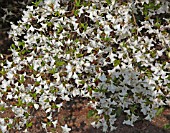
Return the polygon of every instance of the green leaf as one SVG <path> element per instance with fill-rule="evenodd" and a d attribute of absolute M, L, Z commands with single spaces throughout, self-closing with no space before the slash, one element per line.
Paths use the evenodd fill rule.
<path fill-rule="evenodd" d="M 28 123 L 27 121 L 26 126 L 28 128 L 32 127 L 33 123 L 31 122 Z"/>
<path fill-rule="evenodd" d="M 57 17 L 61 16 L 60 15 L 59 11 L 57 11 L 53 14 Z"/>
<path fill-rule="evenodd" d="M 119 66 L 121 62 L 120 61 L 120 60 L 115 60 L 114 63 L 114 67 L 118 66 L 118 64 Z"/>
<path fill-rule="evenodd" d="M 130 107 L 130 111 L 133 113 L 135 113 L 136 109 L 137 109 L 137 105 L 134 105 Z"/>
<path fill-rule="evenodd" d="M 170 83 L 167 83 L 168 88 L 170 88 Z"/>
<path fill-rule="evenodd" d="M 162 108 L 159 108 L 156 114 L 156 116 L 158 116 L 162 114 L 164 110 L 164 107 L 160 107 Z"/>
<path fill-rule="evenodd" d="M 84 54 L 76 54 L 76 57 L 79 58 L 80 58 L 84 56 Z"/>
<path fill-rule="evenodd" d="M 43 0 L 36 0 L 36 2 L 32 2 L 32 4 L 36 6 L 37 8 L 38 6 L 42 1 Z"/>
<path fill-rule="evenodd" d="M 74 2 L 76 2 L 75 4 L 78 8 L 81 4 L 81 0 L 77 0 Z"/>
<path fill-rule="evenodd" d="M 20 78 L 19 82 L 22 84 L 23 82 L 24 84 L 25 79 L 24 81 L 24 76 L 23 74 Z"/>
<path fill-rule="evenodd" d="M 31 102 L 27 103 L 27 106 L 31 106 L 35 105 Z"/>
<path fill-rule="evenodd" d="M 5 69 L 3 67 L 2 70 L 1 69 L 0 74 L 5 75 L 6 73 Z"/>
<path fill-rule="evenodd" d="M 21 99 L 19 97 L 18 99 L 18 103 L 15 105 L 19 106 L 22 106 L 23 104 Z"/>
<path fill-rule="evenodd" d="M 8 129 L 10 129 L 14 126 L 11 124 L 9 124 L 7 125 Z"/>
<path fill-rule="evenodd" d="M 74 10 L 74 15 L 77 16 L 78 16 L 79 10 Z"/>
<path fill-rule="evenodd" d="M 37 93 L 32 93 L 31 96 L 32 97 L 35 99 L 37 97 Z"/>
<path fill-rule="evenodd" d="M 12 49 L 16 49 L 16 48 L 15 44 L 12 44 L 11 47 Z"/>
<path fill-rule="evenodd" d="M 106 1 L 108 5 L 111 4 L 111 0 L 106 0 Z"/>
<path fill-rule="evenodd" d="M 53 68 L 48 71 L 50 72 L 48 73 L 53 74 L 57 72 L 57 69 L 55 68 Z"/>
<path fill-rule="evenodd" d="M 93 110 L 89 110 L 87 116 L 87 118 L 89 118 L 95 115 L 95 111 Z"/>
<path fill-rule="evenodd" d="M 51 126 L 52 124 L 52 122 L 50 120 L 48 123 L 47 121 L 47 126 Z"/>
<path fill-rule="evenodd" d="M 55 63 L 57 67 L 62 66 L 66 63 L 63 61 L 58 61 Z"/>
<path fill-rule="evenodd" d="M 24 115 L 27 119 L 30 115 L 28 114 L 30 113 L 25 112 Z"/>
<path fill-rule="evenodd" d="M 33 63 L 32 65 L 28 65 L 30 70 L 34 70 L 33 67 L 34 69 Z"/>
<path fill-rule="evenodd" d="M 162 128 L 166 129 L 170 129 L 170 123 L 163 126 L 165 127 Z"/>
<path fill-rule="evenodd" d="M 115 110 L 117 111 L 115 112 L 117 117 L 119 117 L 122 113 L 122 109 L 123 108 L 119 107 Z"/>
<path fill-rule="evenodd" d="M 45 61 L 42 61 L 41 64 L 43 66 L 45 66 Z"/>
<path fill-rule="evenodd" d="M 80 84 L 84 84 L 87 83 L 83 80 L 79 81 Z"/>
<path fill-rule="evenodd" d="M 19 46 L 23 46 L 24 47 L 25 46 L 25 42 L 23 41 L 19 41 L 18 44 Z"/>
<path fill-rule="evenodd" d="M 0 111 L 5 111 L 6 110 L 4 106 L 0 105 Z"/>

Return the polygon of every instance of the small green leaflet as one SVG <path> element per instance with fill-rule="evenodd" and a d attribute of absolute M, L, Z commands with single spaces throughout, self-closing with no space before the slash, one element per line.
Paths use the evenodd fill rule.
<path fill-rule="evenodd" d="M 60 67 L 58 66 L 62 66 L 66 63 L 63 61 L 58 61 L 56 62 L 56 66 Z"/>
<path fill-rule="evenodd" d="M 114 67 L 118 66 L 118 64 L 119 66 L 121 62 L 120 61 L 120 60 L 115 60 L 114 63 Z"/>
<path fill-rule="evenodd" d="M 33 123 L 31 121 L 30 123 L 26 123 L 26 127 L 28 128 L 32 127 Z"/>
<path fill-rule="evenodd" d="M 84 54 L 76 54 L 76 57 L 79 58 L 83 57 Z"/>
<path fill-rule="evenodd" d="M 156 114 L 156 116 L 158 116 L 162 114 L 164 110 L 164 107 L 160 107 L 162 108 L 159 108 Z"/>
<path fill-rule="evenodd" d="M 108 5 L 111 4 L 111 0 L 106 0 L 106 1 Z"/>
<path fill-rule="evenodd" d="M 23 74 L 20 78 L 19 82 L 22 84 L 23 82 L 24 84 L 24 76 Z"/>
<path fill-rule="evenodd" d="M 95 111 L 93 110 L 89 110 L 87 116 L 87 118 L 89 118 L 95 115 Z"/>

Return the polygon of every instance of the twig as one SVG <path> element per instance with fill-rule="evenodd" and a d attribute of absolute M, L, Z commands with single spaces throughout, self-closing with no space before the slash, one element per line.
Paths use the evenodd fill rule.
<path fill-rule="evenodd" d="M 137 25 L 136 18 L 135 16 L 132 8 L 132 17 L 133 17 L 133 21 L 134 21 L 134 23 L 138 29 L 139 28 L 138 24 Z M 137 30 L 137 35 L 138 35 L 138 33 L 142 36 L 142 34 L 140 32 L 138 32 L 138 30 Z M 133 4 L 133 0 L 131 0 L 132 3 Z M 132 7 L 133 8 L 133 7 Z"/>

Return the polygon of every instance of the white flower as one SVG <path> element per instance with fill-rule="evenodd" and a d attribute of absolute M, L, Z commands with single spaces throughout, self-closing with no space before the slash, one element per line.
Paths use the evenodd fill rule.
<path fill-rule="evenodd" d="M 9 92 L 7 96 L 7 99 L 12 99 L 13 97 L 12 93 Z"/>
<path fill-rule="evenodd" d="M 47 129 L 46 128 L 47 124 L 42 122 L 41 121 L 42 126 L 46 131 Z"/>
<path fill-rule="evenodd" d="M 33 56 L 29 56 L 31 57 L 27 57 L 27 60 L 29 64 L 33 59 Z"/>
<path fill-rule="evenodd" d="M 0 125 L 1 132 L 3 133 L 7 132 L 7 126 L 5 125 Z"/>
<path fill-rule="evenodd" d="M 12 109 L 13 113 L 14 111 L 17 117 L 23 117 L 24 115 L 25 110 L 21 107 L 17 108 L 19 107 L 14 106 Z"/>
<path fill-rule="evenodd" d="M 39 107 L 39 105 L 38 104 L 34 104 L 34 108 L 37 110 Z"/>
<path fill-rule="evenodd" d="M 53 120 L 52 115 L 52 111 L 48 117 L 47 115 L 47 120 L 48 118 L 51 122 L 52 118 Z"/>
<path fill-rule="evenodd" d="M 117 119 L 116 118 L 116 114 L 114 115 L 110 115 L 109 118 L 110 116 L 109 121 L 112 125 L 113 125 Z"/>
<path fill-rule="evenodd" d="M 130 120 L 124 120 L 123 123 L 124 124 L 132 126 L 134 126 L 132 121 Z"/>
<path fill-rule="evenodd" d="M 117 127 L 110 125 L 110 131 L 116 130 L 117 128 Z"/>
<path fill-rule="evenodd" d="M 4 88 L 6 91 L 7 88 L 10 84 L 10 80 L 7 80 L 3 79 L 2 83 L 1 88 Z"/>
<path fill-rule="evenodd" d="M 12 76 L 14 76 L 13 72 L 10 71 L 8 72 L 6 77 L 10 80 L 11 80 L 15 77 Z"/>
<path fill-rule="evenodd" d="M 75 89 L 72 91 L 73 97 L 74 97 L 78 95 L 80 95 L 80 90 L 79 89 Z"/>
<path fill-rule="evenodd" d="M 152 120 L 150 116 L 151 115 L 147 115 L 145 118 L 145 120 L 147 120 L 151 121 Z"/>
<path fill-rule="evenodd" d="M 45 112 L 47 113 L 51 111 L 51 108 L 48 108 Z"/>
<path fill-rule="evenodd" d="M 56 121 L 52 121 L 52 123 L 54 127 L 55 128 L 56 128 L 58 121 L 59 120 L 54 120 Z"/>
<path fill-rule="evenodd" d="M 81 6 L 80 10 L 79 8 L 79 14 L 78 12 L 79 18 L 83 12 L 84 14 L 83 8 L 84 10 L 84 6 Z"/>
<path fill-rule="evenodd" d="M 105 34 L 109 36 L 111 31 L 113 31 L 110 27 L 109 25 L 104 25 L 104 32 L 107 33 Z"/>
<path fill-rule="evenodd" d="M 120 24 L 118 24 L 114 26 L 114 29 L 117 29 L 115 30 L 120 31 Z"/>
<path fill-rule="evenodd" d="M 133 115 L 135 114 L 132 114 L 131 119 L 132 122 L 134 122 L 138 120 L 139 116 Z"/>
<path fill-rule="evenodd" d="M 32 31 L 33 32 L 35 30 L 33 26 L 31 24 L 31 26 L 28 30 L 28 31 Z"/>
<path fill-rule="evenodd" d="M 68 127 L 66 123 L 64 126 L 61 126 L 62 130 L 62 133 L 69 133 L 71 130 L 72 129 Z"/>
<path fill-rule="evenodd" d="M 105 82 L 107 79 L 105 74 L 104 73 L 99 77 L 100 81 Z"/>
<path fill-rule="evenodd" d="M 102 109 L 96 109 L 98 114 L 100 114 L 98 115 L 102 114 L 104 110 Z"/>
<path fill-rule="evenodd" d="M 129 115 L 131 114 L 130 111 L 131 110 L 125 110 L 123 111 Z"/>
<path fill-rule="evenodd" d="M 90 14 L 89 16 L 85 15 L 88 17 L 92 20 L 95 20 L 98 15 L 97 12 L 97 10 L 94 10 L 91 6 L 89 10 L 86 10 L 86 12 Z"/>
<path fill-rule="evenodd" d="M 5 124 L 5 122 L 4 118 L 0 118 L 0 124 L 3 125 Z"/>
<path fill-rule="evenodd" d="M 147 113 L 150 109 L 150 107 L 143 104 L 142 103 L 143 108 L 142 106 L 141 112 L 145 115 L 147 114 Z"/>
<path fill-rule="evenodd" d="M 113 93 L 115 93 L 117 87 L 112 83 L 108 86 L 108 90 L 112 92 Z"/>
<path fill-rule="evenodd" d="M 68 95 L 64 95 L 64 94 L 59 97 L 63 100 L 70 101 L 70 97 Z"/>
<path fill-rule="evenodd" d="M 75 71 L 72 77 L 74 78 L 72 79 L 78 79 L 78 76 Z"/>
<path fill-rule="evenodd" d="M 71 72 L 72 70 L 72 66 L 69 62 L 67 66 L 66 65 L 67 72 Z"/>

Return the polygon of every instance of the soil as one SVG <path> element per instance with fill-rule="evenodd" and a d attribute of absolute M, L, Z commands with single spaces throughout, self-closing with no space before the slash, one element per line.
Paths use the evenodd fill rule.
<path fill-rule="evenodd" d="M 66 124 L 72 129 L 71 133 L 102 133 L 102 130 L 93 128 L 90 123 L 94 121 L 96 119 L 93 117 L 88 118 L 88 112 L 93 109 L 89 106 L 87 104 L 89 101 L 89 99 L 83 98 L 77 98 L 79 97 L 75 98 L 71 101 L 67 102 L 65 101 L 60 111 L 56 110 L 53 114 L 52 117 L 56 119 L 58 119 L 58 123 L 55 129 L 53 125 L 51 125 L 47 126 L 47 130 L 56 133 L 61 133 L 62 131 L 60 127 L 65 125 Z M 170 108 L 166 107 L 162 114 L 154 118 L 151 122 L 145 121 L 139 121 L 134 124 L 134 127 L 127 126 L 122 124 L 123 121 L 125 116 L 122 113 L 122 115 L 116 122 L 117 130 L 111 133 L 170 133 L 170 129 L 165 129 L 164 126 L 168 124 L 170 124 Z M 31 122 L 32 120 L 33 126 L 29 128 L 28 127 L 28 132 L 35 133 L 44 133 L 47 131 L 45 131 L 43 127 L 42 129 L 41 122 L 48 122 L 47 116 L 48 114 L 44 111 L 41 108 L 37 110 L 33 109 L 34 108 L 30 106 L 30 113 L 32 117 Z M 9 29 L 9 24 L 5 24 L 1 23 L 0 32 L 0 53 L 8 55 L 10 54 L 9 48 L 13 41 L 9 38 L 7 33 Z M 10 118 L 14 119 L 15 117 L 14 112 L 12 112 L 11 108 L 9 108 L 3 112 L 0 112 L 0 118 Z M 12 133 L 22 133 L 26 127 L 22 127 L 24 128 L 19 131 L 18 131 L 14 129 L 10 129 L 9 132 Z M 3 1 L 4 0 L 0 0 L 0 3 L 2 7 L 6 7 L 8 3 Z M 4 101 L 8 104 L 14 104 L 15 101 L 11 101 L 3 99 L 0 99 Z M 0 12 L 1 17 L 4 13 L 1 9 Z"/>

